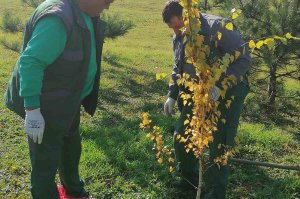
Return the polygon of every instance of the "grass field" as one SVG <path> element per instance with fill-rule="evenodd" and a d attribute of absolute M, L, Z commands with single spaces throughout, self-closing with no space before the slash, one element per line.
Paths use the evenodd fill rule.
<path fill-rule="evenodd" d="M 163 128 L 168 142 L 171 143 L 176 118 L 170 119 L 163 116 L 162 108 L 166 95 L 167 81 L 155 81 L 155 74 L 163 72 L 170 74 L 172 63 L 171 37 L 173 33 L 162 23 L 161 12 L 165 0 L 118 0 L 111 6 L 110 13 L 120 13 L 124 18 L 130 19 L 136 27 L 123 37 L 113 40 L 107 40 L 104 47 L 104 56 L 99 103 L 95 117 L 91 118 L 85 114 L 82 118 L 81 129 L 83 140 L 83 150 L 80 168 L 81 174 L 86 183 L 88 189 L 95 198 L 151 198 L 156 199 L 189 198 L 189 196 L 170 188 L 170 183 L 177 178 L 177 174 L 168 172 L 167 167 L 157 164 L 149 142 L 145 137 L 145 133 L 139 130 L 140 114 L 145 111 L 149 111 L 153 116 L 153 121 Z M 29 194 L 30 180 L 29 176 L 30 168 L 26 137 L 22 127 L 22 121 L 4 107 L 2 97 L 13 66 L 19 54 L 17 54 L 5 49 L 0 46 L 0 167 L 0 198 L 11 199 L 31 198 Z M 242 121 L 240 126 L 241 150 L 240 157 L 255 160 L 265 161 L 289 165 L 300 165 L 300 144 L 298 126 L 281 127 L 277 126 L 265 126 L 260 124 Z M 300 198 L 300 177 L 296 172 L 275 169 L 261 168 L 243 165 L 233 165 L 231 171 L 228 198 L 237 199 L 265 198 L 270 199 L 295 199 Z M 32 9 L 21 6 L 20 0 L 0 0 L 0 14 L 6 9 L 12 9 L 25 20 Z M 0 32 L 0 37 L 10 38 L 14 37 Z M 300 89 L 298 84 L 292 83 L 294 89 Z"/>

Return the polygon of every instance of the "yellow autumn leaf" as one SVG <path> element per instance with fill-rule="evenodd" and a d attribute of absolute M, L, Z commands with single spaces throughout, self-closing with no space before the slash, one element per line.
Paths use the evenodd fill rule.
<path fill-rule="evenodd" d="M 184 106 L 187 104 L 187 100 L 184 100 L 184 104 L 183 102 Z"/>
<path fill-rule="evenodd" d="M 142 113 L 142 117 L 145 118 L 149 116 L 149 114 L 147 113 Z"/>
<path fill-rule="evenodd" d="M 169 151 L 169 149 L 165 148 L 163 148 L 162 151 L 164 153 L 168 153 Z"/>
<path fill-rule="evenodd" d="M 175 162 L 174 161 L 174 159 L 170 157 L 169 159 L 168 157 L 168 162 L 171 163 Z"/>
<path fill-rule="evenodd" d="M 189 120 L 185 120 L 184 122 L 184 126 L 185 125 L 189 124 Z"/>
<path fill-rule="evenodd" d="M 164 159 L 160 158 L 157 160 L 159 164 L 162 164 L 163 160 Z"/>
<path fill-rule="evenodd" d="M 220 32 L 218 32 L 217 35 L 218 40 L 221 40 L 222 36 L 222 33 Z"/>
<path fill-rule="evenodd" d="M 285 44 L 286 44 L 287 40 L 287 38 L 282 37 L 275 35 L 274 38 L 275 39 L 279 40 Z"/>
<path fill-rule="evenodd" d="M 238 9 L 236 10 L 235 8 L 231 10 L 232 16 L 231 14 L 231 19 L 235 20 L 233 19 L 235 19 L 241 14 L 242 10 Z"/>
<path fill-rule="evenodd" d="M 264 41 L 260 41 L 256 43 L 256 48 L 259 49 L 264 45 Z"/>
<path fill-rule="evenodd" d="M 182 143 L 182 142 L 186 142 L 186 139 L 183 137 L 181 137 L 179 142 Z"/>
<path fill-rule="evenodd" d="M 233 27 L 233 23 L 229 22 L 230 23 L 226 24 L 225 28 L 228 30 L 232 31 L 234 26 Z"/>
<path fill-rule="evenodd" d="M 270 49 L 274 47 L 275 46 L 275 42 L 274 38 L 268 38 L 264 40 L 264 44 L 268 46 L 269 48 Z"/>
<path fill-rule="evenodd" d="M 174 168 L 173 166 L 170 166 L 169 169 L 170 172 L 173 172 Z"/>
<path fill-rule="evenodd" d="M 288 33 L 284 36 L 288 39 L 293 39 L 294 37 L 290 34 L 292 33 Z"/>
<path fill-rule="evenodd" d="M 226 158 L 222 160 L 222 165 L 224 165 L 224 166 L 228 164 L 228 159 Z"/>
<path fill-rule="evenodd" d="M 226 103 L 226 107 L 229 108 L 232 102 L 231 100 L 227 100 Z"/>
<path fill-rule="evenodd" d="M 283 37 L 281 37 L 277 35 L 276 36 L 275 34 L 274 39 L 281 39 Z"/>
<path fill-rule="evenodd" d="M 231 17 L 233 20 L 237 18 L 238 18 L 239 15 L 236 13 L 232 13 Z"/>
<path fill-rule="evenodd" d="M 230 61 L 231 63 L 234 62 L 235 58 L 232 54 L 230 57 Z"/>
<path fill-rule="evenodd" d="M 238 59 L 241 53 L 239 52 L 241 51 L 235 51 L 235 59 Z"/>
<path fill-rule="evenodd" d="M 207 146 L 208 146 L 209 141 L 207 140 L 209 139 L 204 139 L 203 142 L 204 145 Z"/>
<path fill-rule="evenodd" d="M 253 41 L 255 40 L 251 40 L 249 43 L 249 47 L 250 49 L 254 49 L 256 46 L 255 42 Z"/>
<path fill-rule="evenodd" d="M 157 158 L 159 158 L 161 154 L 160 150 L 156 155 Z"/>
<path fill-rule="evenodd" d="M 193 148 L 193 144 L 191 143 L 189 143 L 187 147 L 191 149 Z"/>

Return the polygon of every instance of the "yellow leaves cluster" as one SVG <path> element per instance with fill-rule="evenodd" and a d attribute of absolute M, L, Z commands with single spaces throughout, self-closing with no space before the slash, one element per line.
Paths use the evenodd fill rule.
<path fill-rule="evenodd" d="M 289 33 L 286 33 L 285 37 L 288 39 L 292 39 L 299 40 L 300 38 L 298 38 L 291 35 L 293 34 Z"/>
<path fill-rule="evenodd" d="M 146 137 L 151 140 L 153 144 L 153 148 L 152 148 L 156 153 L 156 159 L 159 164 L 161 164 L 165 161 L 163 160 L 166 159 L 169 166 L 169 170 L 171 173 L 174 169 L 174 160 L 172 156 L 173 152 L 173 150 L 171 150 L 166 146 L 165 145 L 161 129 L 157 126 L 153 126 L 152 130 L 150 125 L 151 123 L 151 121 L 148 113 L 143 113 L 142 116 L 142 121 L 140 124 L 140 128 L 148 131 Z"/>
<path fill-rule="evenodd" d="M 230 64 L 240 57 L 241 53 L 238 49 L 232 54 L 226 54 L 220 59 L 210 62 L 207 59 L 211 52 L 210 47 L 204 44 L 204 36 L 198 34 L 201 26 L 199 15 L 200 11 L 195 7 L 196 3 L 189 0 L 182 0 L 181 3 L 185 11 L 183 15 L 185 27 L 185 38 L 186 40 L 185 53 L 188 63 L 193 64 L 196 70 L 197 77 L 197 81 L 190 79 L 187 74 L 180 75 L 177 84 L 184 86 L 185 90 L 191 91 L 187 93 L 180 92 L 180 96 L 183 100 L 184 105 L 189 105 L 194 102 L 192 117 L 188 116 L 184 123 L 186 127 L 185 132 L 185 136 L 178 135 L 176 138 L 179 142 L 185 144 L 186 152 L 190 152 L 191 151 L 198 157 L 202 155 L 204 151 L 213 140 L 213 134 L 217 129 L 217 123 L 222 114 L 218 110 L 219 102 L 216 102 L 210 99 L 210 90 L 220 78 L 221 74 L 226 71 Z M 222 88 L 220 92 L 221 97 L 224 98 L 227 90 L 232 84 L 236 83 L 236 79 L 234 76 L 226 77 L 222 84 Z M 231 32 L 234 28 L 233 22 L 225 22 L 225 19 L 222 23 L 222 26 Z M 241 10 L 234 9 L 231 15 L 231 19 L 236 19 L 241 14 Z M 217 31 L 215 45 L 218 46 L 218 41 L 222 40 L 222 33 Z M 226 105 L 229 109 L 233 99 L 227 101 Z"/>
<path fill-rule="evenodd" d="M 239 17 L 239 16 L 242 12 L 242 10 L 233 8 L 231 11 L 231 19 L 234 20 Z"/>
<path fill-rule="evenodd" d="M 221 149 L 223 147 L 225 152 L 224 153 L 224 154 L 219 157 L 218 157 L 214 159 L 214 163 L 216 163 L 220 168 L 220 166 L 224 166 L 227 165 L 230 158 L 239 153 L 239 148 L 238 146 L 232 147 L 219 144 L 218 148 Z M 237 136 L 235 139 L 236 140 L 238 140 Z"/>
<path fill-rule="evenodd" d="M 264 45 L 264 41 L 258 41 L 256 44 L 256 48 L 259 49 Z"/>
<path fill-rule="evenodd" d="M 225 54 L 222 58 L 218 58 L 212 62 L 207 60 L 211 53 L 210 47 L 204 44 L 204 36 L 198 34 L 201 28 L 200 13 L 196 6 L 199 0 L 180 0 L 180 3 L 184 8 L 183 18 L 185 27 L 183 28 L 185 39 L 185 54 L 187 58 L 187 63 L 193 64 L 196 70 L 197 77 L 197 81 L 191 79 L 187 73 L 179 77 L 177 83 L 190 92 L 179 94 L 183 100 L 184 105 L 189 105 L 194 102 L 192 117 L 188 116 L 184 123 L 186 127 L 184 136 L 177 135 L 176 139 L 181 143 L 184 143 L 186 152 L 192 152 L 198 157 L 202 155 L 205 150 L 213 140 L 213 133 L 218 130 L 217 125 L 219 121 L 226 123 L 226 119 L 221 118 L 221 112 L 218 110 L 219 102 L 211 101 L 209 92 L 213 85 L 219 80 L 222 73 L 226 71 L 229 65 L 241 56 L 241 54 L 245 54 L 246 46 L 242 50 L 238 49 L 231 54 Z M 153 142 L 153 148 L 156 152 L 156 158 L 158 163 L 162 164 L 164 161 L 170 164 L 175 161 L 171 156 L 172 152 L 164 144 L 163 138 L 158 127 L 154 127 L 152 131 L 146 135 Z M 288 32 L 284 37 L 274 36 L 256 41 L 252 40 L 248 43 L 250 49 L 261 49 L 264 45 L 271 49 L 275 47 L 277 40 L 286 43 L 288 39 L 300 40 Z M 228 159 L 239 151 L 238 147 L 229 148 L 225 148 L 225 154 L 215 159 L 215 163 L 225 165 L 228 163 Z M 220 91 L 220 95 L 224 100 L 227 89 L 236 84 L 237 80 L 235 76 L 229 76 L 221 83 L 222 87 Z M 149 130 L 151 121 L 147 115 L 143 113 L 141 128 Z M 222 27 L 230 31 L 234 30 L 234 23 L 222 21 Z M 241 14 L 241 10 L 233 9 L 230 17 L 233 21 Z M 215 36 L 216 40 L 214 44 L 218 47 L 218 41 L 222 40 L 222 33 L 218 31 Z M 234 98 L 226 101 L 226 108 L 230 107 Z M 165 75 L 157 74 L 156 79 L 161 80 Z M 170 165 L 168 170 L 173 171 L 174 167 Z"/>
<path fill-rule="evenodd" d="M 255 48 L 260 49 L 261 49 L 262 46 L 267 45 L 270 49 L 274 47 L 275 46 L 275 42 L 274 38 L 266 38 L 268 39 L 258 41 L 258 42 L 253 41 L 255 40 L 250 40 L 249 44 L 248 44 L 250 49 L 252 49 L 252 52 Z"/>
<path fill-rule="evenodd" d="M 230 108 L 232 101 L 233 100 L 227 100 L 226 103 L 226 107 L 227 109 Z"/>
<path fill-rule="evenodd" d="M 142 122 L 140 124 L 140 128 L 145 129 L 150 129 L 151 120 L 149 118 L 149 114 L 147 113 L 143 113 L 142 116 Z"/>
<path fill-rule="evenodd" d="M 274 48 L 276 44 L 276 40 L 279 41 L 280 41 L 285 44 L 287 43 L 287 40 L 292 40 L 290 39 L 296 40 L 300 40 L 300 38 L 295 37 L 290 33 L 286 33 L 284 37 L 277 36 L 277 35 L 260 40 L 256 42 L 254 40 L 250 40 L 250 42 L 248 44 L 250 49 L 254 50 L 255 49 L 261 49 L 262 46 L 266 45 L 269 49 L 273 49 Z"/>
<path fill-rule="evenodd" d="M 185 8 L 191 6 L 196 6 L 198 4 L 198 0 L 180 0 L 180 2 L 179 2 L 181 6 Z"/>

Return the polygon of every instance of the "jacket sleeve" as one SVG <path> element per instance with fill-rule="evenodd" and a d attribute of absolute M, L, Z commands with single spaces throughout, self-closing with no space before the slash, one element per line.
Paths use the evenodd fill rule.
<path fill-rule="evenodd" d="M 169 88 L 168 97 L 170 97 L 175 100 L 177 100 L 179 93 L 179 85 L 177 84 L 178 76 L 180 73 L 178 63 L 179 65 L 178 61 L 175 60 L 180 60 L 180 58 L 175 56 L 177 56 L 181 53 L 176 52 L 181 50 L 180 47 L 180 45 L 176 45 L 176 43 L 174 39 L 173 38 L 173 43 L 174 59 L 174 63 L 171 78 L 171 82 L 169 84 Z"/>
<path fill-rule="evenodd" d="M 169 90 L 168 97 L 171 97 L 172 99 L 177 100 L 179 93 L 179 85 L 177 83 L 179 71 L 177 66 L 178 65 L 174 64 L 172 73 L 171 78 L 172 79 L 170 83 L 169 84 Z"/>
<path fill-rule="evenodd" d="M 20 96 L 24 98 L 24 107 L 40 107 L 40 97 L 41 93 L 44 70 L 59 57 L 63 50 L 64 50 L 67 39 L 67 32 L 63 22 L 62 23 L 61 19 L 55 16 L 48 16 L 41 19 L 37 24 L 33 32 L 32 36 L 20 58 L 20 92 Z"/>

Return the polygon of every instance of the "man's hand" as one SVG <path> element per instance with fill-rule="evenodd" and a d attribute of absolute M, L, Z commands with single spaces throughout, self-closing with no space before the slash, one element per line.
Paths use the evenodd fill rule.
<path fill-rule="evenodd" d="M 212 87 L 209 91 L 209 95 L 210 94 L 212 100 L 216 102 L 218 100 L 220 96 L 220 89 L 216 86 Z"/>
<path fill-rule="evenodd" d="M 164 112 L 166 116 L 171 117 L 172 115 L 172 114 L 175 104 L 176 101 L 173 99 L 169 97 L 165 103 L 164 106 Z"/>
<path fill-rule="evenodd" d="M 40 111 L 40 108 L 36 108 L 38 109 L 30 110 L 26 109 L 25 126 L 25 131 L 26 133 L 34 142 L 35 143 L 41 144 L 42 142 L 45 126 L 45 122 L 43 117 Z"/>

